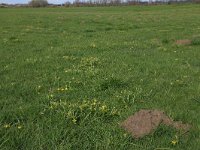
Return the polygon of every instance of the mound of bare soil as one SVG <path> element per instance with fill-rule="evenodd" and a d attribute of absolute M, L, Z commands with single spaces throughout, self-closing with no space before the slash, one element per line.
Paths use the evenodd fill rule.
<path fill-rule="evenodd" d="M 181 40 L 177 40 L 176 43 L 178 45 L 189 45 L 193 42 L 192 41 L 188 39 L 185 39 Z"/>
<path fill-rule="evenodd" d="M 135 138 L 141 138 L 149 134 L 155 130 L 161 124 L 162 124 L 176 128 L 177 130 L 181 130 L 188 131 L 190 127 L 190 125 L 186 124 L 181 123 L 183 122 L 175 122 L 162 111 L 156 110 L 140 110 L 140 111 L 129 117 L 119 125 L 126 130 L 128 132 Z"/>

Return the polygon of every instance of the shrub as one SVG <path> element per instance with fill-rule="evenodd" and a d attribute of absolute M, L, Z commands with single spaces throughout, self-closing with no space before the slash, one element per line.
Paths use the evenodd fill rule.
<path fill-rule="evenodd" d="M 48 1 L 46 0 L 31 0 L 29 3 L 30 6 L 35 7 L 46 7 L 48 5 Z"/>

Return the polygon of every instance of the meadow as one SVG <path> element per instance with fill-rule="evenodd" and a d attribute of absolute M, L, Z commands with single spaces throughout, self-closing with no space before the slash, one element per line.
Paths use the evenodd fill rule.
<path fill-rule="evenodd" d="M 0 150 L 35 149 L 42 150 L 89 149 L 108 150 L 112 149 L 161 150 L 200 150 L 200 5 L 186 4 L 188 5 L 170 5 L 150 6 L 104 7 L 60 8 L 14 8 L 0 9 Z M 193 128 L 187 133 L 183 134 L 173 128 L 161 126 L 153 133 L 141 139 L 134 139 L 119 127 L 119 123 L 141 109 L 157 109 L 165 111 L 174 120 L 191 124 Z M 191 44 L 176 44 L 176 40 L 189 39 Z"/>

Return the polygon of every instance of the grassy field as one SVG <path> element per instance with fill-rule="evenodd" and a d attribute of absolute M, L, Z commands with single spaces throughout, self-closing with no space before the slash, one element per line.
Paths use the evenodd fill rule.
<path fill-rule="evenodd" d="M 80 8 L 48 8 L 36 9 L 26 8 L 0 9 L 0 150 L 19 149 L 57 150 L 66 149 L 100 149 L 104 150 L 115 149 L 123 149 L 150 150 L 157 149 L 200 150 L 200 19 L 200 5 L 173 5 L 169 6 L 151 6 Z M 119 123 L 142 108 L 163 110 L 175 120 L 182 121 L 193 126 L 189 133 L 183 134 L 169 127 L 161 126 L 153 133 L 137 141 L 119 127 Z M 190 45 L 176 45 L 176 41 L 182 39 L 192 40 Z M 176 140 L 176 144 L 171 143 Z"/>

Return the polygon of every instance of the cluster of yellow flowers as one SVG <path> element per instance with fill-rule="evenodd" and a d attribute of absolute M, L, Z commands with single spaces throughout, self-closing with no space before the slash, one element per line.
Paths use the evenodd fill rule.
<path fill-rule="evenodd" d="M 71 61 L 77 60 L 78 58 L 74 56 L 63 56 L 63 59 Z"/>
<path fill-rule="evenodd" d="M 89 66 L 94 67 L 100 63 L 99 59 L 96 57 L 83 57 L 81 60 L 81 66 Z"/>
<path fill-rule="evenodd" d="M 108 106 L 103 102 L 98 101 L 95 99 L 91 100 L 84 100 L 81 102 L 70 103 L 65 101 L 59 100 L 61 101 L 51 101 L 49 107 L 48 105 L 48 109 L 40 113 L 42 115 L 44 115 L 45 111 L 49 110 L 51 111 L 55 111 L 55 113 L 59 113 L 64 116 L 74 124 L 77 124 L 77 120 L 80 120 L 84 118 L 89 115 L 97 115 L 103 117 L 103 116 L 107 116 L 111 117 L 113 116 L 117 116 L 120 114 L 118 110 L 114 107 L 112 107 L 112 108 Z"/>
<path fill-rule="evenodd" d="M 97 73 L 98 73 L 98 69 L 97 67 L 100 63 L 99 59 L 96 57 L 80 57 L 82 58 L 71 56 L 63 56 L 64 59 L 67 60 L 71 61 L 76 60 L 80 62 L 76 65 L 74 65 L 70 68 L 68 68 L 64 69 L 64 72 L 67 73 L 84 73 L 82 72 L 89 74 L 89 75 L 93 75 Z"/>
<path fill-rule="evenodd" d="M 106 113 L 110 115 L 119 115 L 119 111 L 114 107 L 111 108 L 104 103 L 101 102 L 96 100 L 97 99 L 94 99 L 90 101 L 83 101 L 82 103 L 78 104 L 78 108 L 79 107 L 81 111 L 88 110 L 92 111 L 96 111 L 96 113 L 102 114 Z"/>
<path fill-rule="evenodd" d="M 58 90 L 56 91 L 67 91 L 68 89 L 68 87 L 61 87 L 56 89 Z"/>
<path fill-rule="evenodd" d="M 13 126 L 9 123 L 5 123 L 3 126 L 3 128 L 6 128 L 7 129 L 12 127 Z M 18 127 L 17 128 L 17 129 L 21 129 L 22 127 L 22 125 L 18 124 L 14 126 Z"/>
<path fill-rule="evenodd" d="M 50 92 L 56 92 L 54 93 L 60 92 L 64 92 L 72 90 L 72 87 L 70 86 L 70 82 L 69 85 L 65 85 L 57 88 L 58 89 L 54 89 L 54 90 Z M 52 93 L 50 95 L 54 95 Z M 51 96 L 49 96 L 49 97 L 50 97 Z"/>
<path fill-rule="evenodd" d="M 12 126 L 10 124 L 6 124 L 2 127 L 6 128 L 10 128 Z"/>

